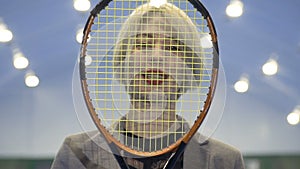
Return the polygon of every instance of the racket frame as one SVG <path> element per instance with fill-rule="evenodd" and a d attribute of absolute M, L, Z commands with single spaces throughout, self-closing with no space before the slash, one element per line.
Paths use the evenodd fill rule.
<path fill-rule="evenodd" d="M 211 34 L 213 47 L 213 65 L 212 69 L 211 82 L 205 103 L 203 109 L 200 113 L 195 122 L 188 133 L 187 133 L 175 143 L 161 150 L 153 152 L 144 152 L 131 149 L 121 143 L 112 136 L 108 131 L 101 123 L 93 106 L 89 93 L 87 81 L 85 73 L 85 55 L 87 46 L 87 42 L 91 27 L 95 18 L 101 10 L 102 10 L 113 0 L 101 0 L 91 12 L 83 32 L 84 33 L 82 42 L 81 44 L 80 61 L 79 65 L 80 67 L 79 71 L 82 91 L 86 105 L 93 121 L 99 130 L 106 140 L 121 168 L 129 168 L 124 159 L 120 153 L 120 149 L 124 150 L 129 153 L 136 155 L 145 157 L 156 156 L 166 153 L 171 152 L 175 152 L 170 158 L 164 168 L 166 169 L 170 169 L 174 167 L 177 161 L 183 153 L 186 146 L 193 136 L 197 131 L 203 122 L 208 112 L 212 102 L 217 82 L 219 63 L 219 52 L 218 47 L 217 36 L 214 24 L 212 20 L 208 11 L 200 1 L 196 0 L 188 0 L 202 15 L 206 21 Z"/>

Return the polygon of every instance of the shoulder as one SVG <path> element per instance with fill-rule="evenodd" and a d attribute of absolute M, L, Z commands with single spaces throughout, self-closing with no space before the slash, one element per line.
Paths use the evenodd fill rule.
<path fill-rule="evenodd" d="M 52 164 L 51 169 L 55 169 L 72 168 L 83 169 L 85 168 L 77 156 L 78 151 L 79 153 L 81 152 L 76 150 L 80 149 L 83 145 L 85 141 L 86 142 L 89 138 L 87 134 L 88 133 L 79 133 L 77 134 L 73 134 L 66 137 L 65 137 L 64 141 L 58 151 L 54 159 Z"/>
<path fill-rule="evenodd" d="M 95 140 L 99 138 L 99 132 L 97 131 L 92 131 L 88 132 L 80 133 L 70 135 L 65 138 L 63 143 L 60 148 L 53 161 L 51 169 L 75 168 L 79 169 L 83 169 L 87 167 L 88 166 L 96 166 L 96 164 L 93 158 L 89 152 L 93 152 L 91 151 L 86 151 L 94 147 L 94 148 L 98 148 L 95 144 Z"/>
<path fill-rule="evenodd" d="M 220 141 L 215 139 L 210 138 L 210 139 L 207 140 L 207 145 L 200 146 L 202 147 L 207 150 L 207 151 L 214 160 L 213 161 L 215 166 L 228 166 L 225 168 L 244 169 L 245 167 L 244 162 L 242 154 L 238 149 L 233 146 Z"/>
<path fill-rule="evenodd" d="M 66 137 L 64 141 L 64 144 L 70 145 L 71 144 L 76 144 L 85 143 L 85 142 L 90 140 L 94 137 L 95 137 L 100 134 L 99 133 L 98 131 L 88 131 L 90 132 L 85 132 L 73 134 Z"/>
<path fill-rule="evenodd" d="M 239 150 L 235 147 L 233 146 L 220 141 L 212 138 L 209 138 L 208 140 L 203 143 L 200 144 L 201 149 L 202 149 L 206 150 L 209 154 L 213 155 L 222 156 L 226 155 L 227 156 L 231 154 L 232 155 L 239 155 L 241 154 Z"/>
<path fill-rule="evenodd" d="M 200 163 L 197 165 L 202 165 L 202 168 L 208 168 L 209 165 L 213 168 L 239 169 L 244 169 L 244 163 L 243 158 L 241 153 L 238 149 L 233 146 L 212 138 L 206 139 L 206 141 L 202 142 L 199 141 L 199 138 L 195 137 L 194 137 L 191 142 L 187 148 L 188 152 L 186 156 L 195 159 L 191 162 L 196 163 Z M 193 155 L 188 155 L 191 154 Z M 198 159 L 199 161 L 196 160 Z"/>
<path fill-rule="evenodd" d="M 77 158 L 78 154 L 82 154 L 86 146 L 89 145 L 94 144 L 93 138 L 97 136 L 99 136 L 99 132 L 93 131 L 92 132 L 88 132 L 73 134 L 66 137 L 65 137 L 64 141 L 61 146 L 56 156 L 56 158 L 63 159 L 65 160 L 71 158 Z"/>

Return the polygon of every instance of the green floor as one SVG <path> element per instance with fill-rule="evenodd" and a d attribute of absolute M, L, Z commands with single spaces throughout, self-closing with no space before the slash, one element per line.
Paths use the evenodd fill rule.
<path fill-rule="evenodd" d="M 51 165 L 53 159 L 0 159 L 0 169 L 49 169 Z"/>
<path fill-rule="evenodd" d="M 246 156 L 244 157 L 245 161 L 246 169 L 300 169 L 300 155 L 288 155 L 286 156 Z M 51 165 L 53 159 L 0 159 L 0 169 L 49 169 Z"/>

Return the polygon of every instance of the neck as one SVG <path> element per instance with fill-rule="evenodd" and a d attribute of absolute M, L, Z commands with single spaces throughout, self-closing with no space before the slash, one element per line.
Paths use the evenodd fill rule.
<path fill-rule="evenodd" d="M 146 122 L 139 122 L 139 120 L 133 120 L 127 119 L 125 123 L 125 130 L 130 132 L 134 135 L 139 136 L 137 137 L 152 138 L 160 137 L 162 136 L 169 133 L 174 132 L 178 129 L 179 125 L 176 125 L 176 120 L 175 103 L 171 103 L 175 105 L 173 105 L 167 106 L 170 108 L 161 112 L 160 111 L 160 116 L 156 117 L 156 118 L 150 121 L 150 120 Z M 157 113 L 159 112 L 151 111 L 147 111 L 142 113 Z M 136 114 L 141 113 L 135 110 L 129 110 L 131 111 L 135 111 Z"/>

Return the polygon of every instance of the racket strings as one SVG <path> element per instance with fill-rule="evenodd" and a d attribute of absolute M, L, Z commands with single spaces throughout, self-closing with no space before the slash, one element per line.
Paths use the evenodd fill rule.
<path fill-rule="evenodd" d="M 172 134 L 162 136 L 155 138 L 150 138 L 140 137 L 136 135 L 132 134 L 132 133 L 136 133 L 136 131 L 133 131 L 127 130 L 126 125 L 127 120 L 123 118 L 123 121 L 116 126 L 114 131 L 114 135 L 116 135 L 116 137 L 121 137 L 120 141 L 124 144 L 128 146 L 140 151 L 145 151 L 149 152 L 156 151 L 160 149 L 162 149 L 174 143 L 179 139 L 185 134 L 180 128 L 175 132 L 170 133 Z M 189 125 L 185 124 L 186 125 L 181 128 L 183 128 L 187 129 Z M 180 125 L 182 124 L 177 124 Z"/>
<path fill-rule="evenodd" d="M 166 7 L 156 8 L 145 5 L 148 1 L 117 1 L 112 2 L 103 10 L 99 13 L 95 19 L 88 37 L 85 60 L 85 72 L 88 86 L 89 96 L 95 111 L 103 126 L 120 142 L 133 149 L 141 151 L 157 151 L 165 148 L 173 144 L 187 133 L 188 129 L 185 124 L 193 124 L 199 113 L 205 103 L 211 82 L 211 78 L 213 63 L 213 50 L 209 30 L 206 22 L 202 15 L 187 2 L 177 1 L 169 1 L 170 5 Z M 124 123 L 125 129 L 119 126 Z"/>

